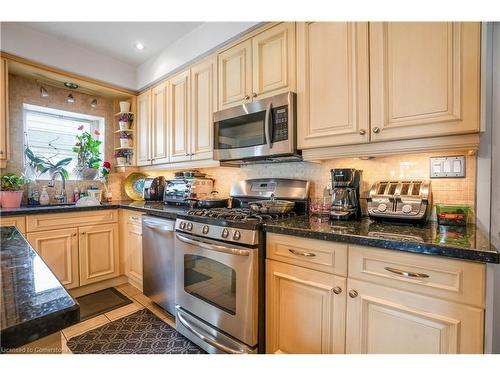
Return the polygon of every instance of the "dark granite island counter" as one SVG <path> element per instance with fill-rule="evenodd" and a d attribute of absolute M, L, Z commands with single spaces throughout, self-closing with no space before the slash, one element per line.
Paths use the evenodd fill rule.
<path fill-rule="evenodd" d="M 15 227 L 10 226 L 0 228 L 1 233 L 0 252 L 1 269 L 0 278 L 1 306 L 1 321 L 0 344 L 2 352 L 44 339 L 79 321 L 80 308 L 76 301 L 72 298 L 37 253 Z"/>
<path fill-rule="evenodd" d="M 283 234 L 329 241 L 341 242 L 416 253 L 448 257 L 486 263 L 500 263 L 500 253 L 490 242 L 487 236 L 473 225 L 465 227 L 440 226 L 435 222 L 429 222 L 423 226 L 395 224 L 371 221 L 368 217 L 358 221 L 330 221 L 326 218 L 307 216 L 294 217 L 270 223 L 264 225 L 266 232 Z"/>

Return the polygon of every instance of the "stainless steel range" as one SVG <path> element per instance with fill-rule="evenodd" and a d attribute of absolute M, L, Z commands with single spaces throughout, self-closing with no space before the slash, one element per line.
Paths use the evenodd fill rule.
<path fill-rule="evenodd" d="M 185 215 L 178 216 L 175 227 L 176 231 L 176 308 L 177 330 L 210 353 L 251 353 L 264 352 L 264 309 L 265 289 L 264 278 L 265 242 L 262 223 L 306 212 L 309 182 L 300 180 L 278 179 L 255 179 L 242 181 L 234 185 L 231 191 L 234 209 L 221 208 L 206 210 L 191 210 Z M 257 214 L 248 207 L 248 203 L 256 200 L 271 199 L 271 197 L 295 202 L 293 211 L 284 215 Z"/>

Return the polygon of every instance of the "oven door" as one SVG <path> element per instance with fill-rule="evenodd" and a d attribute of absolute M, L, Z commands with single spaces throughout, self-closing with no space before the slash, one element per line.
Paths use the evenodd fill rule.
<path fill-rule="evenodd" d="M 224 161 L 268 157 L 295 153 L 295 133 L 294 93 L 289 92 L 220 111 L 214 114 L 214 159 Z"/>
<path fill-rule="evenodd" d="M 175 256 L 176 266 L 176 304 L 185 310 L 220 330 L 250 346 L 256 345 L 258 337 L 258 248 L 249 248 L 176 232 L 176 252 Z"/>

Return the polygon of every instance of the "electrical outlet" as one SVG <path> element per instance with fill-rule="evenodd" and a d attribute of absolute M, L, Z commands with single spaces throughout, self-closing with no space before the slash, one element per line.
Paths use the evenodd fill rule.
<path fill-rule="evenodd" d="M 453 156 L 449 157 L 430 157 L 430 178 L 461 178 L 465 177 L 466 173 L 466 167 L 465 156 Z"/>
<path fill-rule="evenodd" d="M 50 180 L 47 182 L 47 186 L 50 187 L 54 187 L 55 185 L 55 180 Z"/>

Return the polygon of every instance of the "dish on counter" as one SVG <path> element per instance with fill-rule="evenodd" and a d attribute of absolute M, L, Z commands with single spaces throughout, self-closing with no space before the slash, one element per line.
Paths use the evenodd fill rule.
<path fill-rule="evenodd" d="M 143 191 L 145 179 L 147 176 L 146 174 L 138 172 L 133 172 L 125 178 L 124 187 L 125 191 L 128 197 L 133 200 L 143 200 Z"/>

